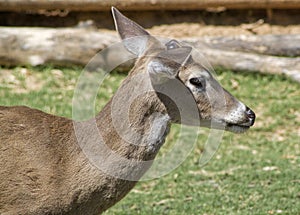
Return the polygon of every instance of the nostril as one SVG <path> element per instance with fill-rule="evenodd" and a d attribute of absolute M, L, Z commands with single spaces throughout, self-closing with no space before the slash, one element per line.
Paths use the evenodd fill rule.
<path fill-rule="evenodd" d="M 254 112 L 248 107 L 246 107 L 246 111 L 245 111 L 247 116 L 252 122 L 253 125 L 254 123 L 255 117 L 256 117 Z"/>
<path fill-rule="evenodd" d="M 246 107 L 246 113 L 248 117 L 253 119 L 254 117 L 255 119 L 255 113 L 248 107 Z"/>

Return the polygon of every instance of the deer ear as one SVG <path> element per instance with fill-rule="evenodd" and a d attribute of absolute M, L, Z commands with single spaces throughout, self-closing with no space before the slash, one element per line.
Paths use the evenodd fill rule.
<path fill-rule="evenodd" d="M 150 35 L 146 30 L 136 23 L 126 17 L 116 9 L 117 8 L 112 7 L 112 13 L 114 20 L 116 29 L 120 36 L 126 49 L 135 55 L 139 56 L 143 54 L 146 49 L 148 40 Z"/>
<path fill-rule="evenodd" d="M 168 50 L 161 52 L 152 60 L 150 62 L 148 65 L 148 71 L 152 80 L 156 83 L 162 83 L 166 81 L 168 79 L 176 78 L 178 74 L 180 67 L 184 66 L 188 60 L 191 56 L 192 47 L 181 47 L 174 49 Z"/>

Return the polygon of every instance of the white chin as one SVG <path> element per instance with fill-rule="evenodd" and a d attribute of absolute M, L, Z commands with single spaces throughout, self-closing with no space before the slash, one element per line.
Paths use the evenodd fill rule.
<path fill-rule="evenodd" d="M 250 127 L 249 126 L 245 126 L 234 124 L 230 124 L 220 121 L 216 120 L 210 121 L 206 120 L 208 121 L 203 120 L 200 124 L 201 127 L 206 127 L 214 129 L 223 130 L 229 131 L 235 133 L 243 133 L 247 131 Z"/>
<path fill-rule="evenodd" d="M 233 125 L 228 125 L 230 126 L 226 126 L 225 130 L 228 131 L 235 133 L 242 133 L 246 132 L 249 128 L 249 126 L 245 126 Z"/>

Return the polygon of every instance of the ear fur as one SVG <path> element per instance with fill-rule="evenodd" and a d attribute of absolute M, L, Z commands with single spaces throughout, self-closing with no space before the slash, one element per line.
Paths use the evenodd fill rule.
<path fill-rule="evenodd" d="M 126 49 L 135 55 L 140 56 L 145 52 L 149 38 L 150 34 L 143 28 L 139 25 L 133 21 L 126 17 L 119 11 L 116 8 L 112 7 L 112 13 L 116 29 L 120 36 Z"/>
<path fill-rule="evenodd" d="M 186 63 L 191 56 L 192 47 L 180 47 L 180 48 L 163 51 L 158 54 L 155 59 L 152 60 L 148 65 L 148 71 L 153 81 L 157 84 L 165 82 L 168 79 L 176 78 L 180 68 L 181 67 Z"/>

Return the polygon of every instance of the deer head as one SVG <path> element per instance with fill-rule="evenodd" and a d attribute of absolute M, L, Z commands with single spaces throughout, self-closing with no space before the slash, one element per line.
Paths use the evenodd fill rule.
<path fill-rule="evenodd" d="M 171 84 L 175 82 L 179 83 L 184 87 L 193 98 L 197 106 L 200 122 L 196 121 L 193 117 L 189 117 L 185 116 L 185 121 L 180 115 L 175 103 L 163 95 L 159 95 L 162 101 L 165 105 L 173 123 L 181 123 L 191 125 L 199 125 L 205 127 L 220 129 L 224 129 L 232 132 L 239 133 L 246 131 L 249 127 L 253 125 L 255 120 L 255 115 L 253 111 L 233 96 L 220 85 L 212 73 L 199 57 L 199 52 L 187 44 L 172 39 L 167 41 L 161 41 L 157 39 L 136 23 L 124 16 L 117 9 L 112 8 L 116 28 L 122 40 L 123 44 L 127 50 L 138 57 L 136 65 L 142 64 L 149 75 L 154 89 L 159 93 L 163 87 L 172 87 L 175 92 L 178 85 Z M 184 94 L 179 95 L 177 96 L 184 96 Z"/>

